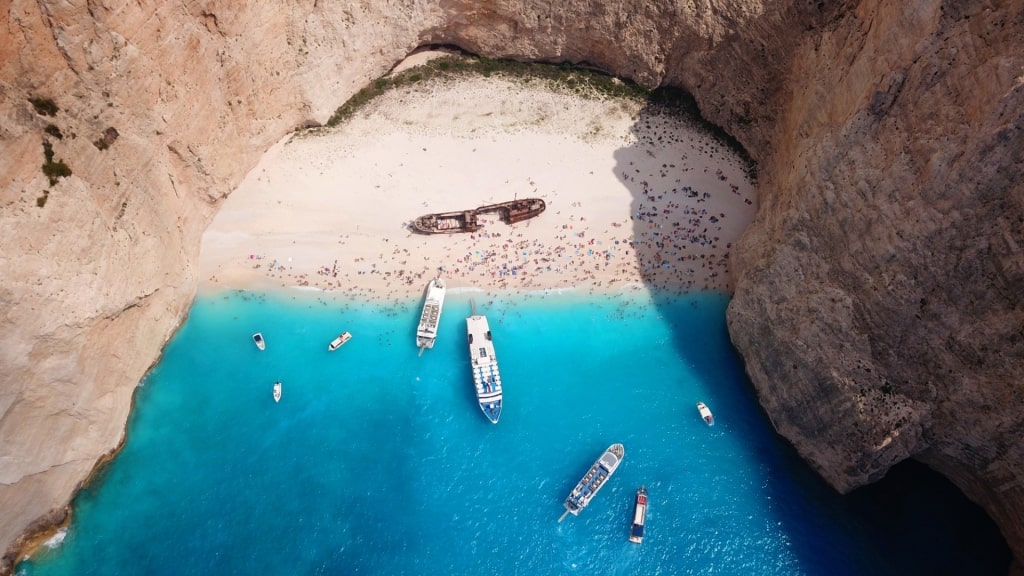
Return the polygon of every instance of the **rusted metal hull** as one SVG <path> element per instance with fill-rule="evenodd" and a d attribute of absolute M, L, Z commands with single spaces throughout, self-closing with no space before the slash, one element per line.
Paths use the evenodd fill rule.
<path fill-rule="evenodd" d="M 474 210 L 458 211 L 423 215 L 412 222 L 412 229 L 417 232 L 427 234 L 448 234 L 466 232 L 476 232 L 482 228 L 477 219 L 477 215 L 489 213 L 498 213 L 500 218 L 508 224 L 512 224 L 526 220 L 538 215 L 546 209 L 546 203 L 541 199 L 530 198 L 483 206 Z"/>

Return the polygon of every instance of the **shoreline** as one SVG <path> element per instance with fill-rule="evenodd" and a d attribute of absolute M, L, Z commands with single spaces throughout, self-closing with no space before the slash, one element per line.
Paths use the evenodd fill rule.
<path fill-rule="evenodd" d="M 275 300 L 296 302 L 313 301 L 346 307 L 374 307 L 391 310 L 395 307 L 408 307 L 417 308 L 422 305 L 427 281 L 419 291 L 398 294 L 388 299 L 376 298 L 308 286 L 286 285 L 252 285 L 244 287 L 217 285 L 208 285 L 197 291 L 196 300 L 236 296 L 267 297 Z M 642 284 L 629 284 L 626 290 L 582 290 L 575 287 L 563 287 L 528 289 L 495 289 L 470 286 L 447 288 L 447 300 L 464 299 L 482 301 L 511 300 L 533 302 L 547 300 L 563 300 L 567 302 L 585 302 L 595 297 L 612 299 L 619 298 L 641 298 L 653 301 L 678 298 L 694 295 L 721 295 L 731 297 L 730 293 L 716 290 L 680 292 L 652 289 Z"/>

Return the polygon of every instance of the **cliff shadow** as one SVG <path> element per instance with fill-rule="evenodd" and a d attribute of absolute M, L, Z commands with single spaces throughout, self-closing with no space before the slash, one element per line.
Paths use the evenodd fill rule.
<path fill-rule="evenodd" d="M 691 99 L 679 91 L 661 89 L 651 94 L 651 103 L 641 110 L 631 130 L 635 142 L 615 153 L 615 176 L 632 195 L 629 219 L 633 230 L 629 245 L 646 286 L 659 293 L 678 294 L 699 291 L 732 292 L 728 268 L 729 251 L 753 219 L 757 207 L 753 165 L 737 144 L 701 119 Z"/>
<path fill-rule="evenodd" d="M 733 290 L 728 260 L 733 246 L 753 220 L 757 207 L 756 168 L 736 141 L 702 119 L 693 98 L 676 89 L 658 89 L 632 125 L 632 143 L 615 152 L 615 175 L 631 195 L 629 222 L 632 228 L 628 247 L 662 317 L 671 325 L 673 345 L 693 382 L 669 383 L 689 405 L 694 426 L 702 426 L 695 405 L 697 401 L 707 402 L 716 414 L 717 425 L 709 434 L 730 436 L 756 464 L 757 478 L 735 479 L 759 487 L 763 494 L 760 503 L 775 518 L 800 568 L 808 573 L 962 574 L 1005 574 L 1010 561 L 1009 549 L 992 521 L 942 476 L 915 462 L 902 463 L 880 482 L 845 496 L 835 493 L 775 430 L 762 408 L 729 336 L 724 314 Z M 836 572 L 836 560 L 844 561 L 846 567 Z"/>

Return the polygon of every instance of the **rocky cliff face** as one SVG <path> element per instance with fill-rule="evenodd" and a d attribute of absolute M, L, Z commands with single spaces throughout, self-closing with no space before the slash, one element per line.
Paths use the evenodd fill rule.
<path fill-rule="evenodd" d="M 336 106 L 421 44 L 453 44 L 488 56 L 586 63 L 643 83 L 679 85 L 694 94 L 707 117 L 737 137 L 760 165 L 762 205 L 756 222 L 734 254 L 736 296 L 729 310 L 730 330 L 775 427 L 837 488 L 844 491 L 881 477 L 889 465 L 907 457 L 919 458 L 949 477 L 997 520 L 1019 559 L 1024 557 L 1024 447 L 1020 444 L 1024 398 L 1015 378 L 1024 373 L 1024 186 L 1020 169 L 1024 147 L 1024 1 L 887 3 L 876 0 L 818 3 L 799 0 L 713 0 L 709 1 L 569 0 L 555 4 L 534 0 L 243 3 L 229 0 L 147 6 L 121 1 L 60 2 L 12 0 L 0 33 L 0 279 L 0 541 L 5 550 L 36 520 L 52 521 L 97 461 L 120 442 L 134 387 L 183 316 L 194 292 L 198 239 L 218 203 L 269 145 L 298 125 L 325 120 Z M 73 173 L 52 185 L 39 167 L 46 161 L 43 139 Z M 52 99 L 60 110 L 50 117 L 43 99 Z"/>
<path fill-rule="evenodd" d="M 948 477 L 995 518 L 1020 559 L 1022 555 L 1024 484 L 1024 386 L 1024 184 L 1024 3 L 863 3 L 829 24 L 793 53 L 788 90 L 772 140 L 775 150 L 762 166 L 764 176 L 759 217 L 734 254 L 737 290 L 728 314 L 730 333 L 744 357 L 762 403 L 777 428 L 832 485 L 845 491 L 880 478 L 893 463 L 913 456 Z"/>

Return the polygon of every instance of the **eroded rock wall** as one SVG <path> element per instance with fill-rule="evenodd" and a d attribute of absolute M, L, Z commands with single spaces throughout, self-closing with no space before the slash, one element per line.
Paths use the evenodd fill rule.
<path fill-rule="evenodd" d="M 731 336 L 744 357 L 762 403 L 777 428 L 830 483 L 843 492 L 881 478 L 892 464 L 913 456 L 950 478 L 997 521 L 1018 557 L 1022 557 L 1024 486 L 1024 251 L 1024 2 L 871 2 L 865 1 L 800 46 L 793 57 L 788 82 L 791 95 L 782 105 L 771 158 L 762 165 L 761 207 L 756 221 L 733 254 L 737 288 L 728 316 Z"/>
<path fill-rule="evenodd" d="M 488 56 L 585 63 L 643 83 L 680 85 L 694 94 L 706 116 L 738 138 L 760 165 L 762 208 L 734 258 L 737 292 L 729 312 L 730 330 L 774 424 L 831 483 L 843 491 L 878 478 L 889 465 L 912 454 L 946 474 L 994 516 L 1019 557 L 1024 557 L 1021 434 L 1022 399 L 1013 379 L 1022 369 L 1021 149 L 1022 2 L 813 2 L 798 0 L 640 1 L 438 0 L 155 3 L 12 0 L 0 36 L 0 347 L 0 544 L 5 550 L 36 519 L 62 508 L 94 463 L 120 441 L 134 388 L 186 311 L 196 285 L 194 266 L 201 232 L 221 199 L 272 143 L 300 124 L 325 121 L 333 109 L 420 44 L 453 44 Z M 51 187 L 40 170 L 45 137 L 74 173 Z M 55 117 L 40 116 L 26 99 L 49 96 L 62 108 Z M 94 144 L 112 126 L 119 136 L 105 151 Z M 44 131 L 52 122 L 64 138 Z"/>

